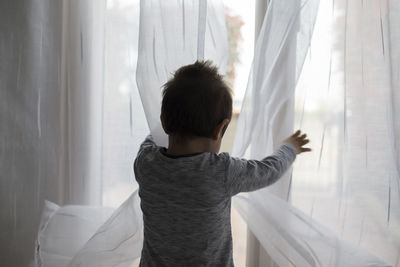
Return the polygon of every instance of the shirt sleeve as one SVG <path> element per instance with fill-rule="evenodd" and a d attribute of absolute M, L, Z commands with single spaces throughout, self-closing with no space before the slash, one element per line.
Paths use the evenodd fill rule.
<path fill-rule="evenodd" d="M 248 192 L 263 188 L 276 182 L 287 170 L 296 158 L 297 151 L 293 145 L 285 143 L 280 146 L 272 155 L 260 160 L 247 160 L 233 157 L 229 157 L 225 182 L 226 188 L 228 195 L 232 196 L 242 192 Z"/>
<path fill-rule="evenodd" d="M 149 134 L 141 144 L 137 153 L 136 158 L 134 163 L 134 167 L 136 167 L 137 162 L 142 153 L 147 149 L 156 147 L 156 145 L 151 135 Z"/>
<path fill-rule="evenodd" d="M 133 167 L 135 175 L 136 180 L 139 181 L 138 178 L 138 168 L 137 168 L 139 163 L 141 154 L 143 154 L 143 151 L 149 148 L 157 147 L 151 135 L 149 134 L 141 144 L 138 151 L 137 155 L 134 161 Z"/>
<path fill-rule="evenodd" d="M 141 144 L 139 149 L 138 154 L 139 154 L 145 149 L 151 147 L 156 147 L 156 145 L 152 136 L 152 135 L 149 134 Z"/>

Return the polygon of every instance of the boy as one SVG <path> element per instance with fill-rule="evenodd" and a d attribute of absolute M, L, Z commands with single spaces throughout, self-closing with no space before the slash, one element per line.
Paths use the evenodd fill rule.
<path fill-rule="evenodd" d="M 209 61 L 204 61 L 182 67 L 175 72 L 174 77 L 164 85 L 161 115 L 162 126 L 169 138 L 168 148 L 158 147 L 149 135 L 142 144 L 134 164 L 135 175 L 138 182 L 144 223 L 144 239 L 140 266 L 233 266 L 231 228 L 230 219 L 231 197 L 238 193 L 252 191 L 268 186 L 278 180 L 295 160 L 296 154 L 311 150 L 302 146 L 310 141 L 298 131 L 284 142 L 274 154 L 259 161 L 234 158 L 225 153 L 218 154 L 222 138 L 231 118 L 232 112 L 232 99 L 230 90 L 216 69 Z"/>

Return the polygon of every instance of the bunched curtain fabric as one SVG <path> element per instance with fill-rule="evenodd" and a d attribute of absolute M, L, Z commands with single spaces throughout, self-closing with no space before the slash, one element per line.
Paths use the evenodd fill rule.
<path fill-rule="evenodd" d="M 150 131 L 159 145 L 167 146 L 167 139 L 160 122 L 161 96 L 161 90 L 164 83 L 170 78 L 172 73 L 181 66 L 190 64 L 197 60 L 210 59 L 218 66 L 221 72 L 225 73 L 228 56 L 228 46 L 223 5 L 221 1 L 212 0 L 188 1 L 181 0 L 177 2 L 167 1 L 141 1 L 141 13 L 137 73 L 137 83 Z"/>
<path fill-rule="evenodd" d="M 236 156 L 243 156 L 247 153 L 251 158 L 261 158 L 270 153 L 279 145 L 283 138 L 288 136 L 293 130 L 293 109 L 295 85 L 300 74 L 309 46 L 318 9 L 319 0 L 311 1 L 271 1 L 257 40 L 252 68 L 238 123 L 235 141 L 232 154 Z M 288 181 L 287 177 L 272 186 L 276 189 L 280 186 L 285 191 L 287 186 L 281 185 Z M 276 192 L 283 195 L 284 192 Z"/>
<path fill-rule="evenodd" d="M 317 10 L 317 1 L 304 1 L 295 11 L 308 16 L 300 16 L 298 28 L 291 34 L 301 36 L 295 40 L 288 38 L 276 41 L 280 48 L 294 43 L 296 51 L 290 58 L 290 52 L 283 53 L 287 57 L 279 66 L 273 56 L 279 56 L 279 50 L 268 57 L 271 70 L 266 67 L 257 67 L 258 61 L 273 48 L 274 39 L 263 41 L 263 34 L 279 30 L 275 23 L 286 23 L 289 30 L 291 14 L 286 18 L 288 7 L 296 5 L 295 1 L 272 1 L 265 19 L 263 27 L 271 26 L 262 30 L 257 45 L 266 47 L 261 53 L 256 49 L 252 72 L 236 136 L 234 154 L 244 156 L 247 148 L 250 156 L 260 158 L 264 154 L 269 154 L 276 144 L 291 132 L 294 123 L 296 129 L 301 128 L 309 135 L 313 152 L 299 156 L 294 165 L 293 172 L 273 188 L 263 190 L 235 199 L 238 210 L 245 217 L 250 228 L 271 257 L 279 265 L 324 266 L 399 266 L 399 179 L 398 142 L 399 64 L 399 1 L 336 1 L 321 1 Z M 313 19 L 316 19 L 313 37 L 308 50 L 298 50 L 303 45 L 308 46 L 310 35 L 301 42 L 301 37 L 312 29 Z M 286 87 L 279 79 L 291 79 L 292 83 Z M 299 71 L 287 71 L 294 66 L 299 66 Z M 284 100 L 295 102 L 284 107 Z M 278 116 L 281 109 L 286 116 Z M 275 197 L 269 193 L 277 194 L 281 199 Z"/>

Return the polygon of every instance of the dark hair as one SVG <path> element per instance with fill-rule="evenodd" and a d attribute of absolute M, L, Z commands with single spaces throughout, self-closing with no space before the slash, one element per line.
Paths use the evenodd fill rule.
<path fill-rule="evenodd" d="M 177 134 L 184 137 L 187 136 L 212 137 L 215 127 L 225 119 L 231 119 L 232 113 L 232 100 L 231 91 L 219 73 L 217 67 L 213 65 L 211 61 L 197 61 L 193 64 L 184 66 L 180 68 L 175 72 L 173 77 L 164 85 L 161 112 L 161 118 L 163 122 L 164 129 L 167 134 Z"/>

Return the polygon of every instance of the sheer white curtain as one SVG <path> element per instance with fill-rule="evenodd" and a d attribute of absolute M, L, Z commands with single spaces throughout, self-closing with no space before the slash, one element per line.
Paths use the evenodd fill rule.
<path fill-rule="evenodd" d="M 33 258 L 35 237 L 39 226 L 40 216 L 45 198 L 63 205 L 68 203 L 91 204 L 99 204 L 101 199 L 99 177 L 99 172 L 101 149 L 100 137 L 102 88 L 103 30 L 104 1 L 33 1 L 18 0 L 0 2 L 0 59 L 1 63 L 0 78 L 0 162 L 1 176 L 0 181 L 1 209 L 0 222 L 1 232 L 0 236 L 1 264 L 7 266 L 27 266 Z"/>
<path fill-rule="evenodd" d="M 300 128 L 309 134 L 314 152 L 299 156 L 294 165 L 292 177 L 287 176 L 288 184 L 277 184 L 278 190 L 271 189 L 282 198 L 291 202 L 293 207 L 267 193 L 269 189 L 250 194 L 247 198 L 238 198 L 236 203 L 249 226 L 268 253 L 278 265 L 325 266 L 366 266 L 399 265 L 399 223 L 398 124 L 397 118 L 398 86 L 399 7 L 396 1 L 320 1 L 313 39 L 303 67 L 292 76 L 286 70 L 294 65 L 302 66 L 299 57 L 305 57 L 307 50 L 299 51 L 280 66 L 271 69 L 279 74 L 269 76 L 270 72 L 263 72 L 258 81 L 259 85 L 254 85 L 260 70 L 269 69 L 256 67 L 258 59 L 267 52 L 274 40 L 258 40 L 258 45 L 267 47 L 260 53 L 256 50 L 253 74 L 247 93 L 250 97 L 245 99 L 243 116 L 238 128 L 235 153 L 242 156 L 250 144 L 250 156 L 260 157 L 270 153 L 276 142 L 285 137 L 282 130 L 289 134 L 294 120 L 296 128 Z M 277 2 L 273 0 L 264 22 L 271 20 L 284 23 L 285 13 L 294 2 L 290 1 L 279 1 L 285 8 L 279 13 Z M 291 105 L 282 108 L 287 117 L 274 124 L 282 100 L 295 97 L 294 113 Z M 309 20 L 314 16 L 310 15 L 299 21 L 299 35 L 310 30 Z M 285 91 L 280 79 L 293 79 L 294 85 L 301 74 L 295 90 Z M 299 14 L 316 10 L 317 2 L 306 1 Z M 293 42 L 288 38 L 278 43 L 281 47 Z M 277 94 L 281 94 L 278 101 L 274 101 Z M 303 45 L 297 40 L 296 48 Z M 263 90 L 269 90 L 268 94 L 262 95 Z"/>
<path fill-rule="evenodd" d="M 59 177 L 59 156 L 63 151 L 60 145 L 60 90 L 58 90 L 60 82 L 61 24 L 59 20 L 62 14 L 61 1 L 15 1 L 0 1 L 0 186 L 0 263 L 5 266 L 27 266 L 33 258 L 33 249 L 44 198 L 63 203 L 63 177 Z M 53 11 L 51 15 L 47 14 L 49 10 Z"/>
<path fill-rule="evenodd" d="M 393 81 L 393 74 L 398 72 L 398 58 L 399 36 L 395 33 L 399 27 L 399 1 L 325 1 L 321 6 L 309 55 L 297 91 L 296 125 L 309 132 L 313 143 L 314 152 L 306 157 L 299 158 L 294 167 L 291 202 L 317 220 L 336 232 L 340 236 L 369 251 L 391 265 L 398 266 L 400 245 L 399 226 L 400 212 L 398 160 L 398 130 L 396 134 L 399 113 L 396 107 L 398 103 L 398 81 Z"/>
<path fill-rule="evenodd" d="M 109 0 L 107 3 L 105 21 L 105 65 L 103 107 L 102 113 L 103 117 L 102 134 L 103 153 L 101 164 L 102 204 L 106 206 L 119 207 L 137 187 L 132 169 L 132 164 L 139 146 L 149 131 L 136 83 L 136 68 L 138 52 L 140 0 L 126 1 Z"/>
<path fill-rule="evenodd" d="M 36 246 L 37 264 L 45 266 L 110 266 L 129 266 L 140 254 L 142 238 L 142 219 L 135 192 L 117 209 L 83 206 L 104 204 L 116 206 L 136 188 L 132 177 L 117 179 L 130 171 L 112 172 L 119 156 L 110 159 L 104 143 L 118 126 L 109 116 L 118 106 L 127 113 L 120 117 L 125 129 L 115 146 L 123 146 L 122 140 L 127 140 L 130 151 L 125 153 L 126 162 L 133 161 L 136 148 L 148 127 L 160 144 L 165 145 L 166 140 L 159 123 L 161 87 L 175 68 L 202 58 L 213 59 L 224 73 L 227 47 L 221 1 L 141 1 L 141 15 L 137 80 L 141 101 L 132 80 L 136 58 L 128 55 L 137 48 L 131 38 L 127 50 L 121 46 L 120 56 L 127 59 L 126 73 L 116 71 L 103 81 L 105 65 L 112 66 L 113 54 L 105 48 L 106 1 L 45 1 L 29 2 L 21 1 L 0 4 L 8 13 L 1 17 L 1 27 L 6 27 L 2 33 L 1 57 L 10 68 L 1 72 L 1 163 L 5 174 L 1 181 L 2 213 L 1 226 L 8 231 L 2 235 L 1 245 L 10 257 L 4 261 L 10 265 L 27 264 L 31 255 L 18 259 L 19 251 L 33 246 L 33 235 L 36 231 L 39 211 L 45 198 L 60 204 L 77 204 L 81 206 L 58 206 L 49 202 L 45 205 Z M 236 197 L 234 203 L 262 245 L 278 265 L 329 266 L 399 265 L 399 110 L 400 5 L 396 0 L 353 1 L 349 0 L 309 1 L 280 0 L 272 1 L 258 39 L 253 66 L 238 128 L 233 155 L 257 158 L 270 154 L 283 138 L 292 133 L 293 125 L 309 132 L 314 152 L 297 157 L 292 177 L 288 174 L 272 188 Z M 130 179 L 132 183 L 116 202 L 112 201 L 112 188 L 125 187 Z M 121 100 L 110 96 L 113 86 L 130 96 Z M 22 246 L 25 233 L 29 233 L 29 247 Z M 315 33 L 309 49 L 315 19 Z M 121 104 L 107 106 L 113 100 Z M 18 10 L 16 18 L 9 16 Z"/>

